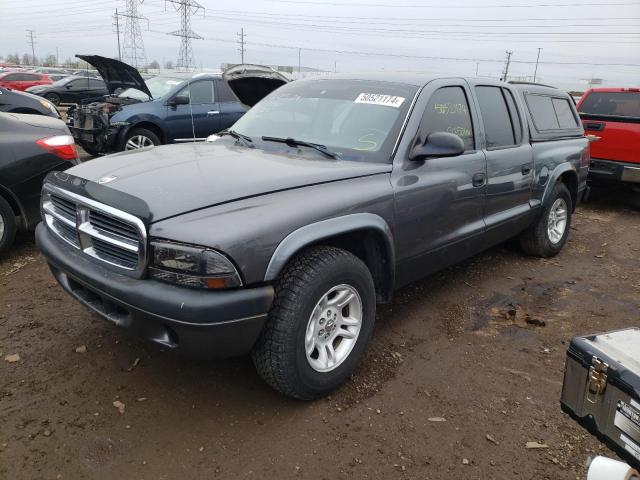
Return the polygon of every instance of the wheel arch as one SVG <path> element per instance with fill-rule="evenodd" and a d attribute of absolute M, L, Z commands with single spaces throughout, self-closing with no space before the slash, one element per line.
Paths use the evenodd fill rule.
<path fill-rule="evenodd" d="M 0 195 L 9 205 L 13 211 L 19 222 L 18 225 L 19 229 L 22 229 L 26 228 L 26 224 L 27 222 L 25 213 L 20 203 L 14 195 L 7 189 L 0 184 Z"/>
<path fill-rule="evenodd" d="M 275 280 L 284 267 L 294 255 L 309 247 L 321 245 L 332 246 L 346 250 L 360 258 L 367 266 L 372 275 L 376 290 L 377 303 L 383 303 L 390 300 L 393 292 L 395 280 L 395 255 L 391 230 L 385 220 L 378 215 L 369 213 L 357 213 L 329 219 L 310 224 L 302 227 L 289 234 L 278 246 L 272 256 L 263 279 L 267 282 Z"/>
<path fill-rule="evenodd" d="M 570 193 L 572 202 L 572 211 L 574 211 L 576 207 L 578 196 L 578 184 L 579 186 L 578 174 L 573 165 L 566 163 L 558 166 L 553 172 L 545 190 L 542 203 L 546 207 L 553 198 L 553 191 L 557 183 L 560 182 L 564 183 L 567 187 Z"/>
<path fill-rule="evenodd" d="M 151 121 L 147 120 L 143 120 L 136 123 L 129 128 L 126 133 L 125 138 L 132 131 L 139 128 L 143 128 L 151 131 L 155 133 L 163 144 L 166 144 L 166 137 L 165 133 L 161 127 L 157 124 Z"/>

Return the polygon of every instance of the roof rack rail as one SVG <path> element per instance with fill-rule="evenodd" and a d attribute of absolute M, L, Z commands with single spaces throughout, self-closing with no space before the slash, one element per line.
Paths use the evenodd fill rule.
<path fill-rule="evenodd" d="M 545 84 L 535 82 L 519 81 L 509 81 L 506 83 L 518 85 L 516 84 L 527 85 L 533 85 L 551 88 L 557 89 L 557 87 Z"/>

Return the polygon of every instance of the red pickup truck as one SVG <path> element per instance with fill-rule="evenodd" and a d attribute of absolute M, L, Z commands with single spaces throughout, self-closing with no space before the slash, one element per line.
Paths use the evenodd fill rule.
<path fill-rule="evenodd" d="M 578 103 L 577 108 L 586 134 L 596 136 L 600 139 L 590 143 L 591 162 L 589 172 L 589 184 L 594 185 L 608 185 L 623 183 L 630 185 L 634 190 L 640 191 L 640 88 L 597 88 L 587 90 Z"/>

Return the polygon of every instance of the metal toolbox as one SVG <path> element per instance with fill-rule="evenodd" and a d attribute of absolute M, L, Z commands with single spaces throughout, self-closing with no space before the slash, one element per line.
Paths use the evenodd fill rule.
<path fill-rule="evenodd" d="M 617 453 L 636 469 L 640 469 L 640 327 L 622 330 L 596 335 L 573 338 L 568 350 L 561 401 L 562 409 L 591 433 Z"/>

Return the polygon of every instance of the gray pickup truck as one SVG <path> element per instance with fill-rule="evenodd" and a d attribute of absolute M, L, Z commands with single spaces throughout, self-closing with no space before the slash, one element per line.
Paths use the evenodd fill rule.
<path fill-rule="evenodd" d="M 106 319 L 164 347 L 194 355 L 220 357 L 250 353 L 261 377 L 276 390 L 297 399 L 314 399 L 327 394 L 347 379 L 361 358 L 374 328 L 376 304 L 390 301 L 396 289 L 517 235 L 526 254 L 548 257 L 558 254 L 568 238 L 572 213 L 585 185 L 590 152 L 574 104 L 565 92 L 536 84 L 513 84 L 481 79 L 443 78 L 387 73 L 366 75 L 342 75 L 282 83 L 267 74 L 227 78 L 244 103 L 254 107 L 230 129 L 204 143 L 153 148 L 107 156 L 47 177 L 42 194 L 43 223 L 37 228 L 37 243 L 62 287 L 83 304 Z M 260 100 L 254 94 L 261 88 L 267 96 Z"/>

